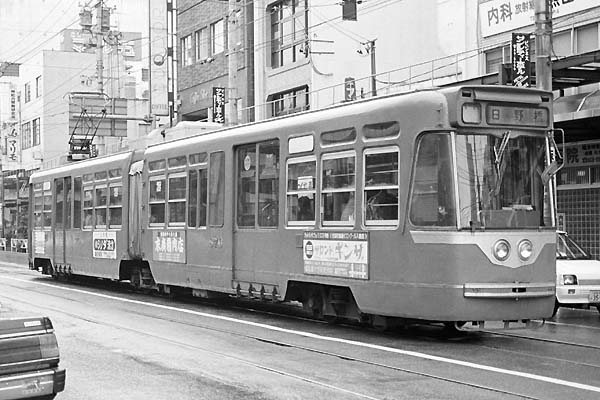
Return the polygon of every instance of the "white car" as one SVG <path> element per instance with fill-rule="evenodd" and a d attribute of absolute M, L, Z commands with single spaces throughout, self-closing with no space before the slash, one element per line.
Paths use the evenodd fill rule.
<path fill-rule="evenodd" d="M 600 261 L 595 260 L 572 239 L 564 232 L 560 231 L 557 233 L 556 298 L 554 313 L 555 315 L 559 307 L 581 308 L 588 309 L 595 306 L 600 313 Z"/>

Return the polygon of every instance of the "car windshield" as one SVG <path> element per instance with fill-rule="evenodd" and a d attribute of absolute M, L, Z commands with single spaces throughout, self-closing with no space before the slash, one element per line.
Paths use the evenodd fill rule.
<path fill-rule="evenodd" d="M 559 232 L 557 239 L 557 244 L 556 253 L 557 259 L 575 260 L 578 259 L 591 259 L 591 256 L 584 250 L 573 240 L 565 234 Z"/>
<path fill-rule="evenodd" d="M 507 131 L 502 135 L 472 134 L 457 134 L 456 139 L 456 156 L 460 212 L 460 228 L 535 228 L 552 224 L 544 211 L 544 184 L 541 176 L 545 166 L 545 137 L 533 136 Z"/>

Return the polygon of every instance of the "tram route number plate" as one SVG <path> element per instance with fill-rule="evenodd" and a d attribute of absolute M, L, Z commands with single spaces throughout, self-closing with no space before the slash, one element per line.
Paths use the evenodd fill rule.
<path fill-rule="evenodd" d="M 590 303 L 600 303 L 600 291 L 596 290 L 593 290 L 589 292 L 588 299 Z"/>

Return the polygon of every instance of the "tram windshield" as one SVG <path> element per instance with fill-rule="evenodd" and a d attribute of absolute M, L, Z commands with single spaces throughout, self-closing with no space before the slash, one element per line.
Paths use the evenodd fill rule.
<path fill-rule="evenodd" d="M 460 210 L 459 215 L 459 228 L 535 228 L 545 225 L 544 212 L 544 184 L 541 176 L 545 168 L 545 136 L 533 136 L 507 131 L 501 135 L 469 134 L 456 134 L 456 153 L 457 185 Z"/>

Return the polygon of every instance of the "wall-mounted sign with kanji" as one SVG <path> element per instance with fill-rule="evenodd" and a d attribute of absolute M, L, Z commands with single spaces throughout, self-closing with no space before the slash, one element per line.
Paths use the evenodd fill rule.
<path fill-rule="evenodd" d="M 225 123 L 225 103 L 226 101 L 225 96 L 225 88 L 221 87 L 212 87 L 213 95 L 213 116 L 212 118 L 213 122 L 221 123 Z"/>

